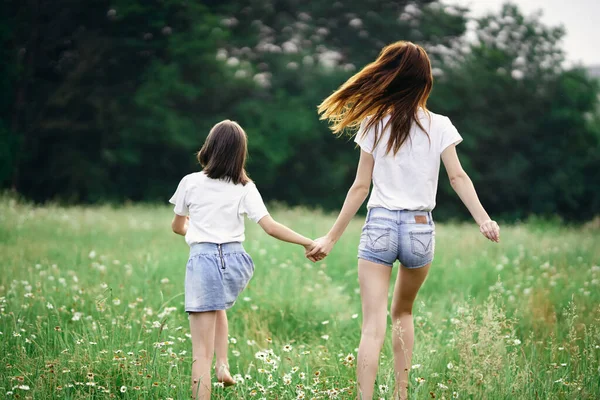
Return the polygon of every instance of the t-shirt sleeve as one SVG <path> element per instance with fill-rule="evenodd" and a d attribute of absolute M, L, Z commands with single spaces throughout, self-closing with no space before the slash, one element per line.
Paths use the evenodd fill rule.
<path fill-rule="evenodd" d="M 248 218 L 257 223 L 265 216 L 269 214 L 260 194 L 255 184 L 251 182 L 247 184 L 248 186 L 248 190 L 241 202 L 240 213 L 245 214 L 249 217 Z"/>
<path fill-rule="evenodd" d="M 356 135 L 355 136 L 354 140 L 361 148 L 363 150 L 371 154 L 373 153 L 374 135 L 373 129 L 369 129 L 369 131 L 365 133 L 366 126 L 367 122 L 367 117 L 361 123 L 361 125 Z"/>
<path fill-rule="evenodd" d="M 456 128 L 452 123 L 449 118 L 445 118 L 445 123 L 443 128 L 442 141 L 440 149 L 440 153 L 444 151 L 447 147 L 453 144 L 457 145 L 463 140 L 462 136 L 461 136 Z"/>
<path fill-rule="evenodd" d="M 178 215 L 183 216 L 187 216 L 189 212 L 188 206 L 186 201 L 187 185 L 187 177 L 184 177 L 180 182 L 178 186 L 176 191 L 170 199 L 169 202 L 174 205 L 174 212 Z"/>

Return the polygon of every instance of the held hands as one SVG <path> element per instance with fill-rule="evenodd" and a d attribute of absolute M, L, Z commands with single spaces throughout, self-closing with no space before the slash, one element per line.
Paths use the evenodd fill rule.
<path fill-rule="evenodd" d="M 488 239 L 494 242 L 498 243 L 500 240 L 500 227 L 495 221 L 491 220 L 487 220 L 480 224 L 480 232 Z"/>
<path fill-rule="evenodd" d="M 312 245 L 304 247 L 306 248 L 305 256 L 311 261 L 314 262 L 320 261 L 326 257 L 330 252 L 335 244 L 334 241 L 325 236 L 315 240 Z"/>

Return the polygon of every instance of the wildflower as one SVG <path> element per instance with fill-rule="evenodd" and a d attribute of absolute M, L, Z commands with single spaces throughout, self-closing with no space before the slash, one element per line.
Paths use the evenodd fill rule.
<path fill-rule="evenodd" d="M 452 363 L 451 362 L 447 364 L 447 368 L 449 369 L 453 369 L 454 367 Z"/>
<path fill-rule="evenodd" d="M 283 347 L 283 351 L 286 352 L 290 352 L 292 350 L 292 346 L 289 344 L 287 344 Z"/>
<path fill-rule="evenodd" d="M 353 354 L 349 353 L 350 354 L 346 355 L 345 360 L 347 363 L 351 363 L 355 360 L 355 356 Z"/>
<path fill-rule="evenodd" d="M 514 345 L 520 345 L 521 343 L 522 342 L 518 339 L 514 339 L 514 342 L 513 340 Z"/>
<path fill-rule="evenodd" d="M 30 390 L 30 387 L 27 385 L 18 385 L 17 388 L 21 390 L 28 391 Z"/>
<path fill-rule="evenodd" d="M 322 322 L 322 325 L 326 325 L 329 324 L 329 320 L 326 320 Z"/>
<path fill-rule="evenodd" d="M 448 389 L 448 386 L 445 385 L 441 383 L 438 383 L 437 385 L 440 389 L 444 390 Z"/>
<path fill-rule="evenodd" d="M 328 340 L 329 339 L 329 335 L 322 335 L 321 338 L 325 340 Z"/>
<path fill-rule="evenodd" d="M 48 309 L 52 309 L 55 307 L 49 302 L 48 301 L 46 306 Z"/>
<path fill-rule="evenodd" d="M 92 381 L 88 382 L 85 384 L 88 386 L 96 386 L 96 383 Z"/>
<path fill-rule="evenodd" d="M 234 344 L 238 343 L 237 342 L 237 339 L 233 337 L 232 336 L 229 340 L 229 343 Z"/>
<path fill-rule="evenodd" d="M 93 249 L 88 255 L 88 256 L 90 259 L 94 259 L 96 257 L 96 253 Z"/>
<path fill-rule="evenodd" d="M 386 385 L 379 385 L 379 391 L 383 393 L 386 393 L 388 390 L 388 386 Z"/>
<path fill-rule="evenodd" d="M 251 298 L 249 297 L 245 297 L 244 296 L 243 301 L 247 302 L 251 301 Z"/>
<path fill-rule="evenodd" d="M 416 380 L 415 381 L 420 384 L 424 383 L 426 380 L 422 377 L 418 377 L 414 379 Z"/>
<path fill-rule="evenodd" d="M 160 283 L 162 284 L 166 284 L 169 283 L 169 279 L 168 278 L 165 278 L 161 279 Z"/>
<path fill-rule="evenodd" d="M 452 398 L 457 398 L 459 397 L 458 392 L 453 392 L 452 394 Z"/>
<path fill-rule="evenodd" d="M 141 389 L 140 386 L 137 386 L 133 387 L 134 390 L 139 391 Z"/>
<path fill-rule="evenodd" d="M 354 314 L 350 317 L 353 319 L 354 319 L 358 318 L 358 314 Z"/>
<path fill-rule="evenodd" d="M 121 393 L 125 393 L 127 391 L 127 387 L 125 386 L 121 386 L 120 391 Z"/>
<path fill-rule="evenodd" d="M 224 388 L 224 383 L 222 382 L 214 382 L 213 385 L 214 387 L 219 388 Z"/>
<path fill-rule="evenodd" d="M 415 364 L 410 368 L 415 369 L 419 369 L 421 366 L 421 364 Z"/>
<path fill-rule="evenodd" d="M 305 380 L 306 376 L 304 372 L 300 372 L 299 374 L 299 378 L 302 380 Z"/>
<path fill-rule="evenodd" d="M 284 385 L 288 385 L 291 384 L 292 380 L 292 378 L 290 374 L 285 374 L 283 377 L 283 381 Z"/>

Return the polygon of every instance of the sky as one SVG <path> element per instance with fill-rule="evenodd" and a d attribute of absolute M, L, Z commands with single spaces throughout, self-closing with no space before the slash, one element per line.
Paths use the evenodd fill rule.
<path fill-rule="evenodd" d="M 553 26 L 562 25 L 566 31 L 566 35 L 563 41 L 562 46 L 566 53 L 568 64 L 581 64 L 585 66 L 600 66 L 600 0 L 514 0 L 510 2 L 517 5 L 525 15 L 529 15 L 539 10 L 543 10 L 541 19 L 544 24 Z M 445 0 L 446 4 L 456 4 L 470 8 L 473 18 L 490 12 L 498 12 L 507 0 Z"/>

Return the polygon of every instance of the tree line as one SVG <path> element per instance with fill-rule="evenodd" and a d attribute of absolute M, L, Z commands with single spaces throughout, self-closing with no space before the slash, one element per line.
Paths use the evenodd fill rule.
<path fill-rule="evenodd" d="M 466 140 L 457 148 L 464 166 L 473 179 L 483 203 L 492 214 L 508 219 L 524 218 L 531 214 L 560 216 L 568 220 L 586 219 L 600 212 L 600 122 L 598 82 L 580 68 L 564 68 L 564 53 L 559 44 L 564 29 L 542 25 L 538 16 L 524 16 L 515 5 L 506 4 L 500 12 L 470 21 L 466 9 L 433 1 L 340 0 L 328 2 L 280 1 L 92 0 L 84 2 L 72 0 L 6 0 L 0 21 L 0 40 L 3 44 L 0 80 L 0 185 L 35 201 L 84 202 L 165 201 L 183 175 L 199 169 L 194 155 L 214 123 L 226 118 L 237 120 L 248 132 L 250 157 L 247 169 L 266 199 L 331 209 L 339 207 L 354 176 L 358 153 L 349 137 L 335 138 L 316 114 L 316 105 L 352 74 L 375 58 L 384 45 L 399 40 L 410 40 L 425 46 L 431 56 L 435 82 L 428 106 L 432 111 L 449 116 Z M 439 218 L 463 218 L 466 212 L 442 176 L 436 213 Z"/>

